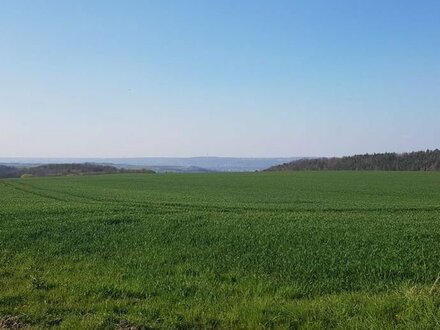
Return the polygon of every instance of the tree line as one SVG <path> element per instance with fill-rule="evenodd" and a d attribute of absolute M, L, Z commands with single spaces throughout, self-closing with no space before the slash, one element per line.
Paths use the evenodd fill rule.
<path fill-rule="evenodd" d="M 99 174 L 133 173 L 154 173 L 154 171 L 146 169 L 121 169 L 114 166 L 106 165 L 102 165 L 91 163 L 86 163 L 80 164 L 75 163 L 73 164 L 47 164 L 30 167 L 19 167 L 0 165 L 0 178 L 16 178 L 26 176 L 46 176 L 69 175 Z"/>
<path fill-rule="evenodd" d="M 265 171 L 290 171 L 313 170 L 366 170 L 389 171 L 436 171 L 440 170 L 440 149 L 430 150 L 405 153 L 381 153 L 367 154 L 341 157 L 302 159 L 271 167 Z"/>

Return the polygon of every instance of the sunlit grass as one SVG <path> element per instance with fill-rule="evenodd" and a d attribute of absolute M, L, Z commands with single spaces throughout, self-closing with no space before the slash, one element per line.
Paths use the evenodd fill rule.
<path fill-rule="evenodd" d="M 391 328 L 400 327 L 433 328 L 440 325 L 440 292 L 434 284 L 440 270 L 440 173 L 322 172 L 298 173 L 209 174 L 191 175 L 126 175 L 0 180 L 0 320 L 37 328 L 59 327 L 64 328 L 201 328 Z"/>

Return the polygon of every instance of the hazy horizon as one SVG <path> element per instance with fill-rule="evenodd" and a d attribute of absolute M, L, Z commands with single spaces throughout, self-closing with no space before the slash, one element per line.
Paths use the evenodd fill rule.
<path fill-rule="evenodd" d="M 398 152 L 392 151 L 383 151 L 359 153 L 336 155 L 296 155 L 290 156 L 288 155 L 264 157 L 246 156 L 202 156 L 198 155 L 194 156 L 126 156 L 120 157 L 106 156 L 102 157 L 90 156 L 83 157 L 79 156 L 61 156 L 57 157 L 47 156 L 38 156 L 34 157 L 22 156 L 11 157 L 7 156 L 0 156 L 0 162 L 4 161 L 23 160 L 21 161 L 30 160 L 34 161 L 41 160 L 50 160 L 54 161 L 59 160 L 124 160 L 147 159 L 216 159 L 214 158 L 223 159 L 265 159 L 290 159 L 313 158 L 321 158 L 344 157 L 357 155 L 372 154 L 395 153 L 400 154 L 416 152 L 423 152 L 429 150 L 439 150 L 438 146 L 437 148 L 427 149 L 411 150 Z"/>
<path fill-rule="evenodd" d="M 223 1 L 219 2 L 181 1 L 15 1 L 5 0 L 0 5 L 0 157 L 49 158 L 103 158 L 224 156 L 262 158 L 338 156 L 386 152 L 406 152 L 438 148 L 440 140 L 440 2 L 436 1 L 319 1 Z"/>

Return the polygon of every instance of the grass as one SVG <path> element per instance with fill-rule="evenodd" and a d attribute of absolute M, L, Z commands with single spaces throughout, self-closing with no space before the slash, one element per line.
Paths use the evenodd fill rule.
<path fill-rule="evenodd" d="M 119 329 L 213 329 L 304 328 L 309 329 L 440 328 L 440 285 L 435 283 L 440 271 L 440 172 L 298 172 L 289 173 L 121 175 L 15 179 L 0 181 L 0 328 L 27 327 L 38 329 L 54 328 Z"/>

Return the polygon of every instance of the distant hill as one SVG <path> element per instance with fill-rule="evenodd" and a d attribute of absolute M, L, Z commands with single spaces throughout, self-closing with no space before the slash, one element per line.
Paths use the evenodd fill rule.
<path fill-rule="evenodd" d="M 15 167 L 10 166 L 0 165 L 0 178 L 7 178 L 20 177 L 21 173 L 20 169 Z"/>
<path fill-rule="evenodd" d="M 399 153 L 384 153 L 357 155 L 337 158 L 326 158 L 302 159 L 270 167 L 265 171 L 291 171 L 314 170 L 370 170 L 393 171 L 436 171 L 440 170 L 440 150 L 431 150 L 414 152 L 398 154 Z"/>
<path fill-rule="evenodd" d="M 299 159 L 299 157 L 271 158 L 247 158 L 225 157 L 188 157 L 184 158 L 172 157 L 139 157 L 137 158 L 0 158 L 0 163 L 11 166 L 23 167 L 27 167 L 44 164 L 75 163 L 91 163 L 103 165 L 108 165 L 120 168 L 142 169 L 143 168 L 153 169 L 158 172 L 178 172 L 182 173 L 209 172 L 246 172 L 263 170 L 271 166 L 277 165 Z"/>
<path fill-rule="evenodd" d="M 205 173 L 216 172 L 216 171 L 203 168 L 195 166 L 151 166 L 149 168 L 157 173 Z"/>
<path fill-rule="evenodd" d="M 83 164 L 47 164 L 34 167 L 27 168 L 22 170 L 26 174 L 37 176 L 65 175 L 93 174 L 100 174 L 104 173 L 109 174 L 114 173 L 118 173 L 119 171 L 116 167 L 110 166 L 100 165 L 89 163 L 85 163 Z"/>
<path fill-rule="evenodd" d="M 77 163 L 70 163 L 68 164 L 47 164 L 29 167 L 17 167 L 0 165 L 0 178 L 15 178 L 23 176 L 50 176 L 73 175 L 96 174 L 134 173 L 155 173 L 151 170 L 141 169 L 125 169 L 107 165 L 102 165 L 90 163 L 79 164 Z"/>

